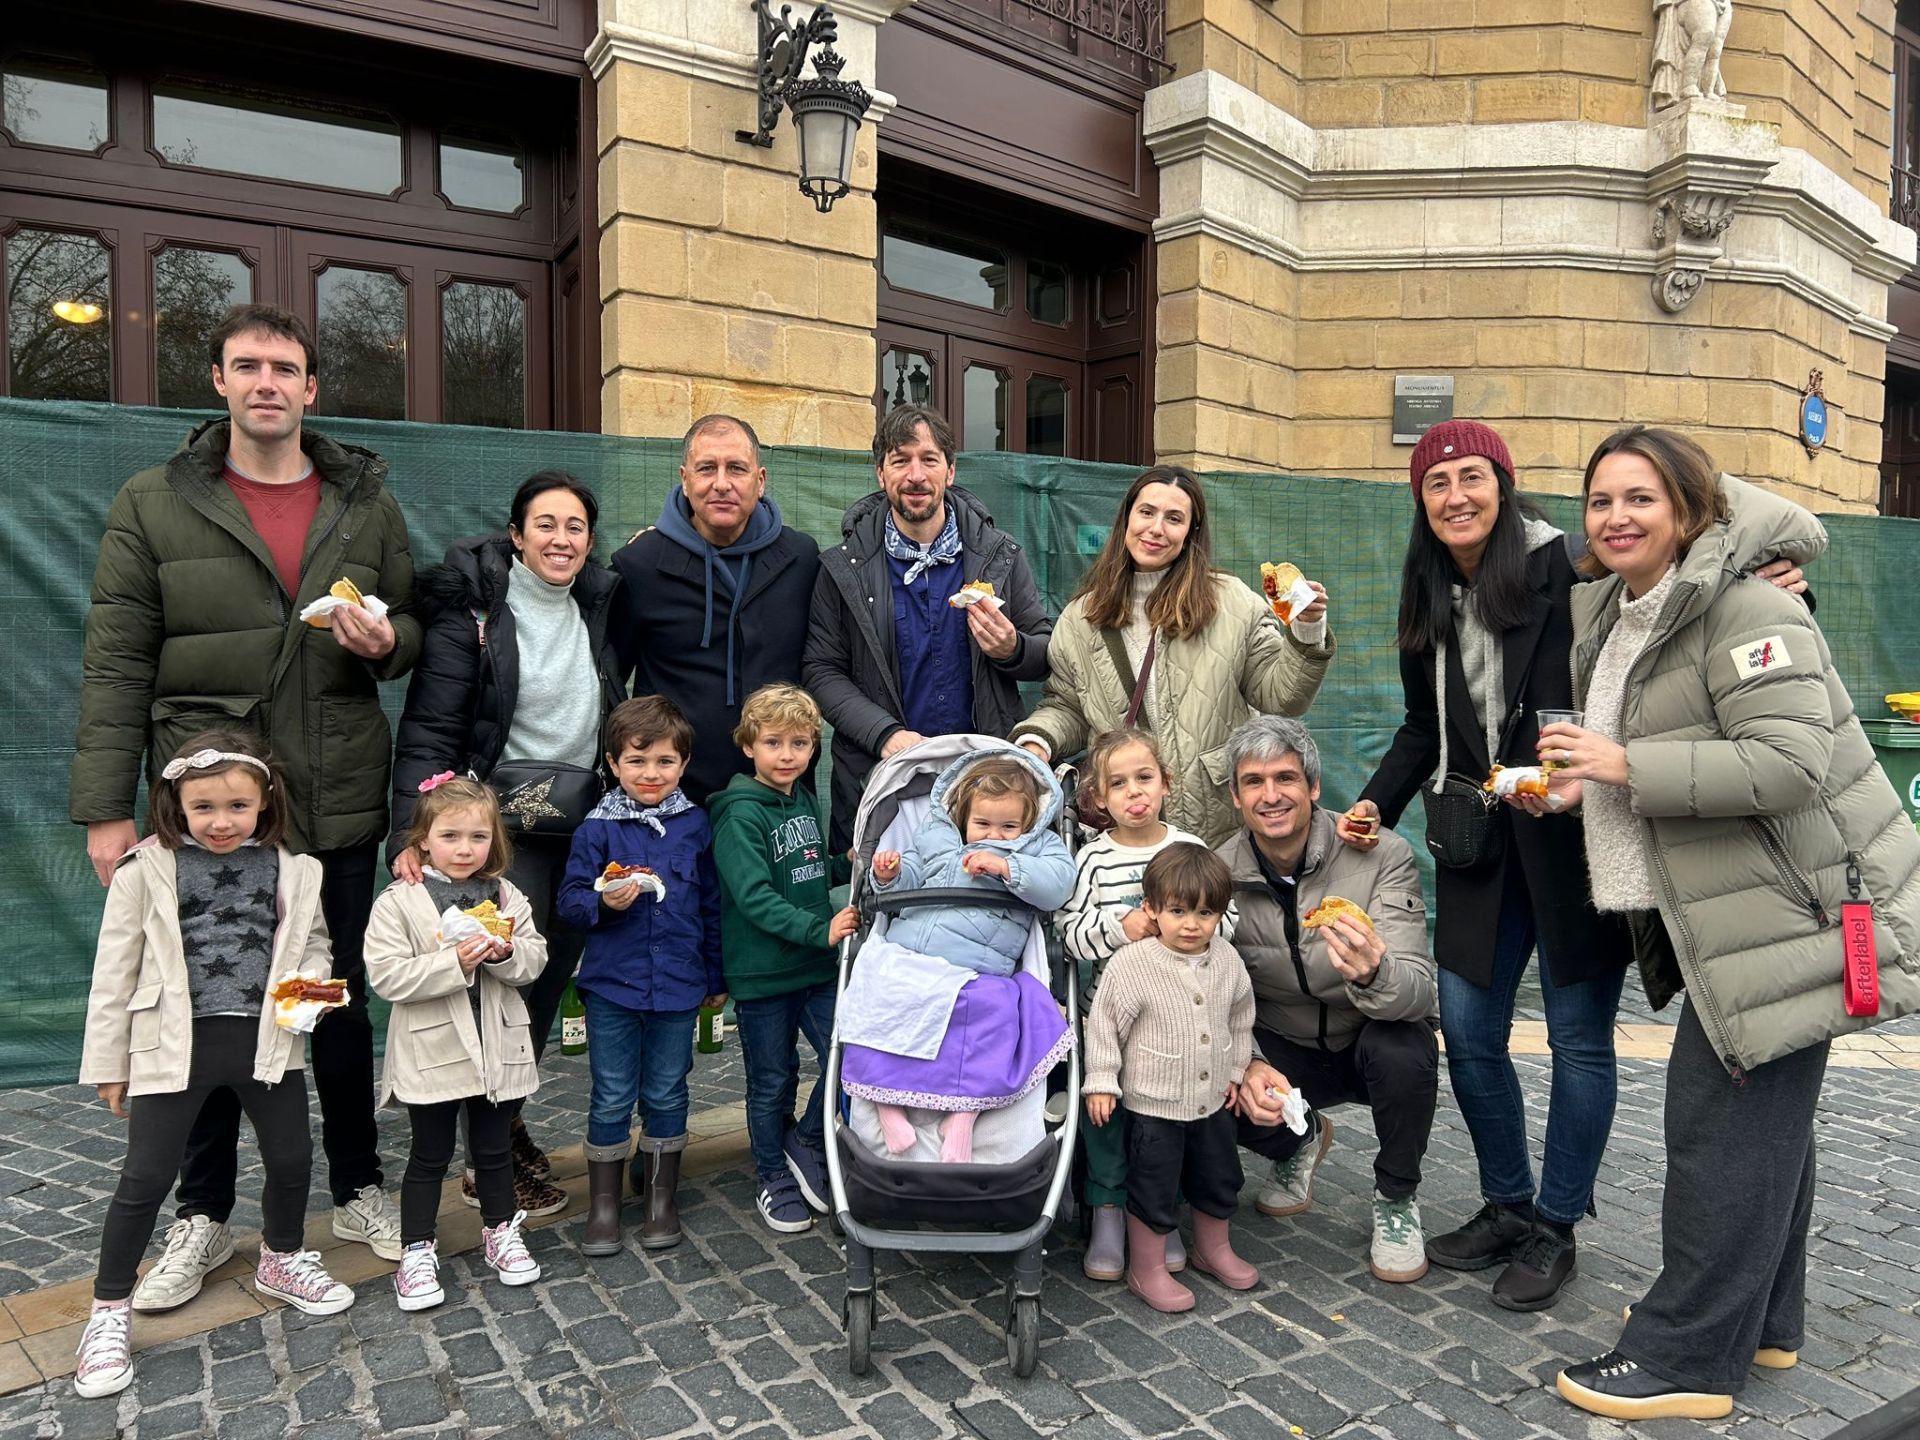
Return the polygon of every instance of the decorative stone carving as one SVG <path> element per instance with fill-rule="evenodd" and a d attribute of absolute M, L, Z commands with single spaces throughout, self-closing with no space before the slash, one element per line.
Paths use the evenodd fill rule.
<path fill-rule="evenodd" d="M 1653 296 L 1662 309 L 1677 314 L 1698 296 L 1708 272 L 1724 255 L 1724 239 L 1738 208 L 1764 179 L 1778 158 L 1777 139 L 1768 128 L 1741 124 L 1741 108 L 1706 99 L 1694 99 L 1658 115 L 1649 133 L 1650 157 L 1648 188 L 1654 256 Z"/>
<path fill-rule="evenodd" d="M 1724 99 L 1727 92 L 1719 67 L 1733 15 L 1733 0 L 1655 0 L 1655 29 L 1651 86 L 1652 106 L 1657 111 L 1697 98 Z"/>

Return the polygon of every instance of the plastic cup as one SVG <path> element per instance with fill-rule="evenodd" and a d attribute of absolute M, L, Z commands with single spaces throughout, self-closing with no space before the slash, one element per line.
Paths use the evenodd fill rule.
<path fill-rule="evenodd" d="M 1538 728 L 1543 731 L 1551 725 L 1562 724 L 1584 729 L 1584 711 L 1576 709 L 1555 709 L 1543 708 L 1536 711 Z M 1553 761 L 1543 758 L 1540 767 L 1543 772 L 1549 773 L 1561 767 L 1563 762 Z"/>

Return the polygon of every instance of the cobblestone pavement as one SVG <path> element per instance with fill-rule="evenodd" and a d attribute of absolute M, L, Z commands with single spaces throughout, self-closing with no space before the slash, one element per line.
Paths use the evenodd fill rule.
<path fill-rule="evenodd" d="M 779 1238 L 758 1225 L 745 1172 L 726 1170 L 683 1189 L 687 1242 L 659 1256 L 580 1257 L 578 1219 L 532 1234 L 544 1281 L 520 1290 L 481 1280 L 471 1253 L 447 1262 L 448 1304 L 429 1314 L 402 1315 L 384 1278 L 361 1284 L 353 1310 L 321 1320 L 283 1309 L 141 1353 L 135 1385 L 116 1400 L 78 1401 L 64 1379 L 0 1398 L 0 1437 L 298 1436 L 322 1440 L 365 1435 L 842 1437 L 1102 1440 L 1167 1435 L 1404 1440 L 1729 1436 L 1750 1440 L 1824 1436 L 1920 1381 L 1920 1127 L 1913 1070 L 1834 1069 L 1820 1110 L 1821 1187 L 1810 1254 L 1809 1337 L 1797 1370 L 1755 1373 L 1730 1423 L 1656 1422 L 1628 1429 L 1575 1412 L 1545 1388 L 1560 1363 L 1606 1349 L 1658 1263 L 1661 1062 L 1622 1059 L 1622 1103 L 1593 1221 L 1581 1229 L 1580 1274 L 1551 1312 L 1515 1316 L 1489 1304 L 1486 1278 L 1437 1272 L 1410 1287 L 1375 1283 L 1365 1269 L 1371 1146 L 1364 1119 L 1349 1109 L 1306 1217 L 1271 1222 L 1245 1209 L 1235 1237 L 1265 1281 L 1243 1296 L 1196 1277 L 1197 1310 L 1186 1316 L 1156 1316 L 1122 1289 L 1082 1278 L 1077 1239 L 1057 1234 L 1047 1263 L 1040 1371 L 1026 1382 L 1010 1375 L 1001 1331 L 1008 1264 L 992 1259 L 883 1256 L 872 1374 L 850 1377 L 839 1320 L 844 1264 L 829 1231 Z M 119 1154 L 117 1137 L 78 1112 L 69 1088 L 0 1095 L 8 1141 L 0 1260 L 27 1286 L 91 1269 L 93 1224 Z M 1421 1196 L 1430 1231 L 1460 1220 L 1477 1206 L 1470 1145 L 1445 1089 Z M 555 1065 L 535 1131 L 556 1139 L 576 1134 L 580 1062 Z M 732 1049 L 697 1072 L 705 1103 L 733 1103 L 739 1094 Z M 1518 1060 L 1536 1123 L 1544 1109 L 1547 1060 Z"/>

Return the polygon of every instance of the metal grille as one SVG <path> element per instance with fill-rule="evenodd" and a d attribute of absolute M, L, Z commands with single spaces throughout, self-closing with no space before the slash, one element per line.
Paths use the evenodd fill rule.
<path fill-rule="evenodd" d="M 1039 15 L 1062 22 L 1076 32 L 1096 38 L 1158 66 L 1166 67 L 1166 0 L 1012 0 Z"/>

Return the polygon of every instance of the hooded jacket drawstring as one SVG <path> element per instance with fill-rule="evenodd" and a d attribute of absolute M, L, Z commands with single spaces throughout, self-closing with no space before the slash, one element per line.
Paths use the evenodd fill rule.
<path fill-rule="evenodd" d="M 712 635 L 716 569 L 733 594 L 726 623 L 726 703 L 730 706 L 737 703 L 736 655 L 740 600 L 744 596 L 751 572 L 751 556 L 778 541 L 783 524 L 779 507 L 769 496 L 760 497 L 742 535 L 731 545 L 718 548 L 701 536 L 691 521 L 691 507 L 685 499 L 683 487 L 677 485 L 668 493 L 656 527 L 677 545 L 702 558 L 704 567 L 704 607 L 701 649 L 711 648 L 714 639 Z M 729 568 L 726 562 L 737 557 L 739 563 L 737 572 Z"/>

